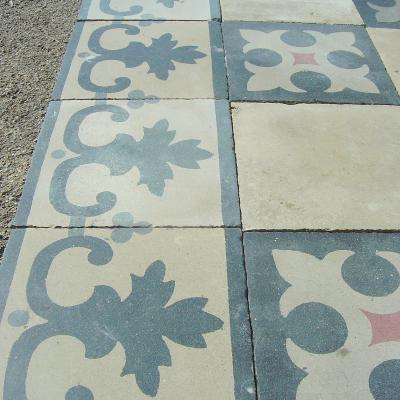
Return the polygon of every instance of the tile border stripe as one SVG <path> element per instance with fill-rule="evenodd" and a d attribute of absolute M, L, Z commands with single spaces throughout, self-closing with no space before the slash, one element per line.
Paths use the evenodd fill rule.
<path fill-rule="evenodd" d="M 215 100 L 215 111 L 217 122 L 218 142 L 219 162 L 221 194 L 222 221 L 224 226 L 234 226 L 239 227 L 241 222 L 240 220 L 239 197 L 237 186 L 237 175 L 235 159 L 233 147 L 233 132 L 231 124 L 229 102 L 226 100 Z"/>
<path fill-rule="evenodd" d="M 16 215 L 13 222 L 13 225 L 26 226 L 31 209 L 33 198 L 37 185 L 50 140 L 58 117 L 61 105 L 61 102 L 50 101 L 40 133 L 38 137 L 37 141 L 26 178 L 22 193 L 18 205 Z"/>
<path fill-rule="evenodd" d="M 215 21 L 209 21 L 209 31 L 211 54 L 213 87 L 214 91 L 214 98 L 219 99 L 227 99 L 228 97 L 227 71 L 225 63 L 225 52 L 223 44 L 223 40 L 221 24 Z"/>
<path fill-rule="evenodd" d="M 226 253 L 227 263 L 229 306 L 232 352 L 235 392 L 235 400 L 256 400 L 255 385 L 255 379 L 253 367 L 253 354 L 251 341 L 250 316 L 248 315 L 247 298 L 247 285 L 245 275 L 244 257 L 242 251 L 242 234 L 240 229 L 234 228 L 226 228 L 225 233 Z"/>
<path fill-rule="evenodd" d="M 79 21 L 75 23 L 71 36 L 70 41 L 67 47 L 61 66 L 60 71 L 55 84 L 51 98 L 53 100 L 60 100 L 61 95 L 66 81 L 67 76 L 69 72 L 76 49 L 82 32 L 84 23 Z"/>

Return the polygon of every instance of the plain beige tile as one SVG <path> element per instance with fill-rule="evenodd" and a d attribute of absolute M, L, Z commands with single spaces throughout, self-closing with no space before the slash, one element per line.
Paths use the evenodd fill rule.
<path fill-rule="evenodd" d="M 354 24 L 359 25 L 364 24 L 356 8 L 351 0 L 306 0 L 302 1 L 294 0 L 244 0 L 240 1 L 234 0 L 221 0 L 221 4 L 223 20 L 263 21 L 288 22 L 321 23 Z"/>
<path fill-rule="evenodd" d="M 400 212 L 400 183 L 398 177 L 398 167 L 400 163 L 400 136 L 398 130 L 400 123 L 399 107 L 391 106 L 340 105 L 301 104 L 297 105 L 241 103 L 233 103 L 233 118 L 238 168 L 239 186 L 244 229 L 398 229 L 400 225 L 398 216 Z"/>
<path fill-rule="evenodd" d="M 387 71 L 400 94 L 400 29 L 367 28 L 367 30 L 374 44 L 378 51 Z"/>

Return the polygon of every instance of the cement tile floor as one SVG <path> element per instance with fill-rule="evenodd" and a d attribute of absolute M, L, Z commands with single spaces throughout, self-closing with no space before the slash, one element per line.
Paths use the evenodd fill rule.
<path fill-rule="evenodd" d="M 258 399 L 262 400 L 357 399 L 393 400 L 398 398 L 400 365 L 400 261 L 398 207 L 400 192 L 397 176 L 399 141 L 399 1 L 304 1 L 246 0 L 238 7 L 234 0 L 119 0 L 84 0 L 64 59 L 31 164 L 0 272 L 1 313 L 0 342 L 3 352 L 0 367 L 3 400 L 112 399 Z"/>

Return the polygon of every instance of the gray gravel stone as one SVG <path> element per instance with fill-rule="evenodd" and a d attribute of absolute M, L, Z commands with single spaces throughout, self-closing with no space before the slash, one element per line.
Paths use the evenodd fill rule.
<path fill-rule="evenodd" d="M 31 157 L 52 90 L 79 8 L 79 0 L 24 0 L 2 0 L 0 4 L 0 19 L 2 26 L 0 32 L 0 221 L 0 258 L 3 252 L 9 233 L 8 226 L 13 219 Z"/>

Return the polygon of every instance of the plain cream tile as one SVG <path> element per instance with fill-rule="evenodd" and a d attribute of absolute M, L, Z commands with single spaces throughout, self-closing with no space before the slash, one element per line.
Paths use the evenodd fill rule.
<path fill-rule="evenodd" d="M 398 166 L 400 162 L 400 137 L 398 133 L 400 122 L 399 108 L 392 106 L 336 105 L 303 104 L 295 105 L 273 104 L 233 103 L 233 118 L 238 168 L 239 187 L 243 220 L 245 229 L 398 229 L 400 224 L 398 218 L 400 211 L 400 184 L 398 178 Z"/>
<path fill-rule="evenodd" d="M 400 29 L 367 28 L 367 30 L 374 44 L 377 49 L 386 69 L 398 91 L 400 94 Z"/>
<path fill-rule="evenodd" d="M 364 24 L 356 8 L 351 0 L 306 0 L 302 1 L 294 0 L 244 0 L 240 1 L 234 0 L 221 0 L 222 16 L 224 20 L 263 21 L 288 22 L 321 23 L 354 24 L 359 25 Z"/>

